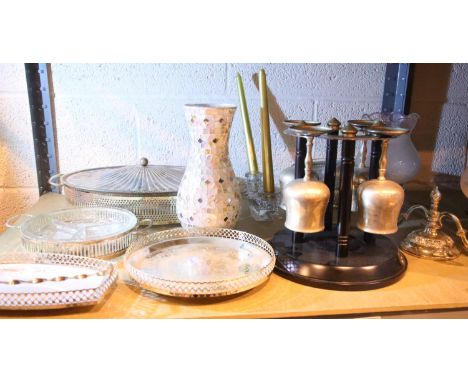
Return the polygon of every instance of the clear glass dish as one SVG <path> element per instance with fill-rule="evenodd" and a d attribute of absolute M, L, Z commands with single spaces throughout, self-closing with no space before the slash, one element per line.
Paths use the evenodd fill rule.
<path fill-rule="evenodd" d="M 35 216 L 27 215 L 14 216 L 7 221 L 6 226 L 20 229 L 23 246 L 30 252 L 64 253 L 97 258 L 110 258 L 123 253 L 134 238 L 135 234 L 144 230 L 137 230 L 141 224 L 151 225 L 151 221 L 147 220 L 138 223 L 135 215 L 128 210 L 112 208 L 75 208 L 73 209 L 65 209 Z M 24 221 L 20 224 L 16 223 L 22 216 Z"/>
<path fill-rule="evenodd" d="M 272 247 L 263 239 L 248 233 L 229 229 L 207 228 L 178 228 L 150 234 L 132 243 L 127 252 L 124 261 L 125 267 L 130 276 L 142 287 L 161 294 L 179 297 L 210 297 L 231 295 L 251 289 L 261 284 L 267 280 L 273 270 L 275 262 L 275 256 Z"/>
<path fill-rule="evenodd" d="M 0 309 L 16 310 L 53 309 L 96 304 L 101 301 L 117 279 L 117 271 L 112 263 L 102 260 L 62 254 L 40 253 L 13 253 L 0 255 Z"/>

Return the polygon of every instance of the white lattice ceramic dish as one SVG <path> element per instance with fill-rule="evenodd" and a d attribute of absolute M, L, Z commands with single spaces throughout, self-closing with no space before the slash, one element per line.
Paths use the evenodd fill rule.
<path fill-rule="evenodd" d="M 178 228 L 150 234 L 135 241 L 128 249 L 124 261 L 125 267 L 129 274 L 141 287 L 160 294 L 181 297 L 210 297 L 231 295 L 251 289 L 261 284 L 267 280 L 273 270 L 275 262 L 275 257 L 273 249 L 265 240 L 248 233 L 229 229 L 215 228 Z"/>
<path fill-rule="evenodd" d="M 55 309 L 97 304 L 102 301 L 105 296 L 117 279 L 117 271 L 112 263 L 102 260 L 63 254 L 37 253 L 14 253 L 0 255 L 0 309 L 15 310 L 28 310 Z"/>

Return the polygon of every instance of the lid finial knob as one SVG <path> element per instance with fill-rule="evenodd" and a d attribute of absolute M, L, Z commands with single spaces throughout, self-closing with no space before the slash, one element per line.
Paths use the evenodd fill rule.
<path fill-rule="evenodd" d="M 146 157 L 142 157 L 140 160 L 140 165 L 144 167 L 146 167 L 147 166 L 149 162 L 147 158 Z"/>

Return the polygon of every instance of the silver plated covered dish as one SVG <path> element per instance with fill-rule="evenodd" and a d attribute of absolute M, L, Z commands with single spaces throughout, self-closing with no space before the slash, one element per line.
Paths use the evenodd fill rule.
<path fill-rule="evenodd" d="M 62 188 L 67 199 L 72 203 L 80 206 L 93 207 L 115 207 L 127 209 L 134 213 L 139 220 L 146 219 L 151 219 L 154 225 L 175 224 L 179 222 L 176 212 L 176 199 L 178 188 L 184 172 L 184 167 L 157 165 L 149 165 L 147 158 L 141 158 L 139 165 L 107 167 L 88 169 L 65 174 L 56 174 L 48 181 L 51 185 Z"/>

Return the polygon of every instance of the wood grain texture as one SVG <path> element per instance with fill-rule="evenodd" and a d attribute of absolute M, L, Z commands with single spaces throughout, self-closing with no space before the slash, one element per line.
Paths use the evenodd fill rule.
<path fill-rule="evenodd" d="M 384 313 L 422 311 L 468 308 L 468 256 L 462 256 L 449 264 L 408 257 L 409 264 L 407 273 L 401 281 L 385 288 L 369 291 L 352 292 L 324 290 L 301 285 L 287 280 L 275 274 L 264 284 L 248 292 L 226 298 L 199 300 L 189 300 L 164 297 L 151 292 L 139 289 L 129 278 L 122 266 L 120 258 L 116 259 L 120 272 L 119 279 L 116 287 L 100 305 L 92 307 L 45 311 L 23 312 L 0 311 L 0 317 L 99 318 L 269 318 L 292 317 L 316 317 L 350 315 L 380 315 Z M 236 228 L 248 231 L 268 239 L 283 226 L 281 221 L 267 224 L 256 223 L 244 214 Z M 56 194 L 45 194 L 30 212 L 36 214 L 70 206 L 63 196 Z M 11 251 L 21 251 L 20 236 L 18 230 L 10 229 L 0 236 L 0 254 Z M 398 240 L 421 222 L 412 220 L 392 238 Z"/>

